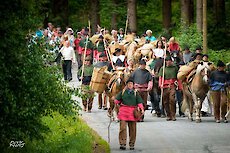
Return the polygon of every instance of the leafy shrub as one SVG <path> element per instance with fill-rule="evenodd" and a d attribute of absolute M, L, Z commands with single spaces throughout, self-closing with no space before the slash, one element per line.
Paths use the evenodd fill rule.
<path fill-rule="evenodd" d="M 4 149 L 9 146 L 10 141 L 16 140 L 17 141 L 28 139 L 42 139 L 42 133 L 46 133 L 49 129 L 48 127 L 42 124 L 41 120 L 42 116 L 49 115 L 54 111 L 57 111 L 64 116 L 69 115 L 75 115 L 79 107 L 77 103 L 70 99 L 74 91 L 66 86 L 61 80 L 62 75 L 57 66 L 48 66 L 44 65 L 44 55 L 46 55 L 46 51 L 42 45 L 33 45 L 28 49 L 25 37 L 28 32 L 28 29 L 36 29 L 35 27 L 39 21 L 39 16 L 35 10 L 41 2 L 39 3 L 32 0 L 31 3 L 22 3 L 22 1 L 10 1 L 4 1 L 2 6 L 12 6 L 8 7 L 2 8 L 0 28 L 2 35 L 0 43 L 1 52 L 0 55 L 0 63 L 2 64 L 0 68 L 0 82 L 1 80 L 0 89 L 0 150 L 4 152 Z"/>
<path fill-rule="evenodd" d="M 202 46 L 202 35 L 201 33 L 197 31 L 195 23 L 194 25 L 189 26 L 191 27 L 187 27 L 181 26 L 181 27 L 179 31 L 180 32 L 175 33 L 175 35 L 179 43 L 181 48 L 182 48 L 182 50 L 187 46 L 189 47 L 191 51 L 195 51 L 196 47 L 198 46 Z"/>

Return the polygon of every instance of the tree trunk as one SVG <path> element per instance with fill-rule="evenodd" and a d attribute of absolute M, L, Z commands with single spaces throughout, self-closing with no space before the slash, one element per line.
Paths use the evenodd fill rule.
<path fill-rule="evenodd" d="M 206 55 L 207 53 L 207 0 L 203 0 L 203 50 Z"/>
<path fill-rule="evenodd" d="M 96 31 L 97 29 L 97 25 L 100 25 L 100 20 L 99 9 L 100 11 L 99 6 L 99 0 L 90 0 L 91 8 L 90 17 L 89 17 L 91 21 L 91 35 L 93 35 Z"/>
<path fill-rule="evenodd" d="M 64 23 L 65 25 L 63 26 L 68 26 L 69 22 L 68 18 L 69 14 L 68 0 L 54 0 L 53 3 L 53 7 L 52 12 L 55 20 L 56 17 L 56 20 L 55 21 L 60 23 Z"/>
<path fill-rule="evenodd" d="M 163 0 L 162 6 L 163 14 L 163 26 L 166 30 L 169 34 L 169 31 L 171 23 L 171 13 L 172 15 L 171 10 L 171 0 Z"/>
<path fill-rule="evenodd" d="M 117 2 L 118 4 L 117 0 L 112 0 L 113 6 L 114 9 L 112 13 L 111 26 L 112 29 L 117 29 L 117 13 L 115 9 L 117 8 Z"/>
<path fill-rule="evenodd" d="M 219 26 L 217 27 L 221 27 L 225 26 L 226 22 L 225 9 L 225 0 L 213 0 L 214 13 L 214 17 L 215 25 Z"/>
<path fill-rule="evenodd" d="M 182 23 L 188 26 L 193 22 L 194 13 L 193 6 L 193 0 L 181 0 L 181 15 Z"/>
<path fill-rule="evenodd" d="M 203 27 L 202 29 L 203 23 L 203 0 L 197 0 L 196 3 L 196 16 L 197 30 L 200 32 L 202 32 Z"/>
<path fill-rule="evenodd" d="M 136 33 L 137 29 L 137 21 L 136 14 L 137 10 L 136 5 L 136 0 L 128 0 L 128 11 L 127 9 L 128 17 L 128 26 L 131 31 L 135 31 Z"/>

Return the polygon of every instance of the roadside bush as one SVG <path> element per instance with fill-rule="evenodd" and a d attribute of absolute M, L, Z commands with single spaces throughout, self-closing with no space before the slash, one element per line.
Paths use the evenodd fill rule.
<path fill-rule="evenodd" d="M 62 75 L 56 66 L 48 66 L 44 65 L 44 55 L 46 55 L 45 48 L 41 45 L 33 45 L 28 49 L 26 38 L 29 29 L 35 29 L 39 22 L 39 16 L 34 8 L 39 8 L 40 2 L 38 3 L 32 0 L 31 3 L 22 3 L 22 1 L 10 1 L 3 1 L 1 7 L 0 7 L 2 11 L 0 15 L 1 19 L 0 30 L 2 34 L 0 44 L 1 51 L 0 56 L 0 63 L 2 64 L 0 68 L 0 82 L 1 80 L 0 89 L 0 149 L 3 153 L 7 147 L 9 147 L 11 141 L 19 141 L 37 139 L 42 139 L 43 134 L 49 131 L 49 129 L 46 125 L 42 124 L 41 118 L 47 115 L 51 115 L 53 111 L 57 111 L 64 116 L 76 114 L 79 107 L 77 102 L 70 99 L 74 91 L 66 86 L 61 80 Z M 2 6 L 12 6 L 10 7 L 6 7 L 2 8 Z"/>

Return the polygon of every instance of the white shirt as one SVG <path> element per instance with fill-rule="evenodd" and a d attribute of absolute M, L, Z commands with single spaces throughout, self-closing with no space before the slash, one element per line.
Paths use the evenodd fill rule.
<path fill-rule="evenodd" d="M 123 62 L 124 62 L 125 56 L 126 55 L 120 55 L 118 56 L 114 56 L 113 55 L 112 60 L 115 64 L 118 59 L 119 59 Z"/>
<path fill-rule="evenodd" d="M 153 50 L 154 54 L 157 58 L 162 57 L 163 59 L 164 54 L 164 50 L 159 48 L 157 48 Z"/>
<path fill-rule="evenodd" d="M 64 57 L 64 60 L 72 60 L 72 61 L 74 64 L 76 60 L 75 59 L 75 53 L 73 47 L 69 46 L 70 47 L 63 46 L 60 51 L 61 52 L 63 57 Z"/>

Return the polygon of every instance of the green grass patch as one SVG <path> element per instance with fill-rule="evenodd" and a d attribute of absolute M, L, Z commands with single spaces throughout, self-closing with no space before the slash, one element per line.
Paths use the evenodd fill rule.
<path fill-rule="evenodd" d="M 42 120 L 50 129 L 50 130 L 51 131 L 44 135 L 44 140 L 24 141 L 26 145 L 22 148 L 9 148 L 8 152 L 20 152 L 25 153 L 23 152 L 44 153 L 109 153 L 110 151 L 109 144 L 105 141 L 95 132 L 90 128 L 88 126 L 81 118 L 64 117 L 58 113 L 54 113 L 52 117 L 43 117 Z"/>

